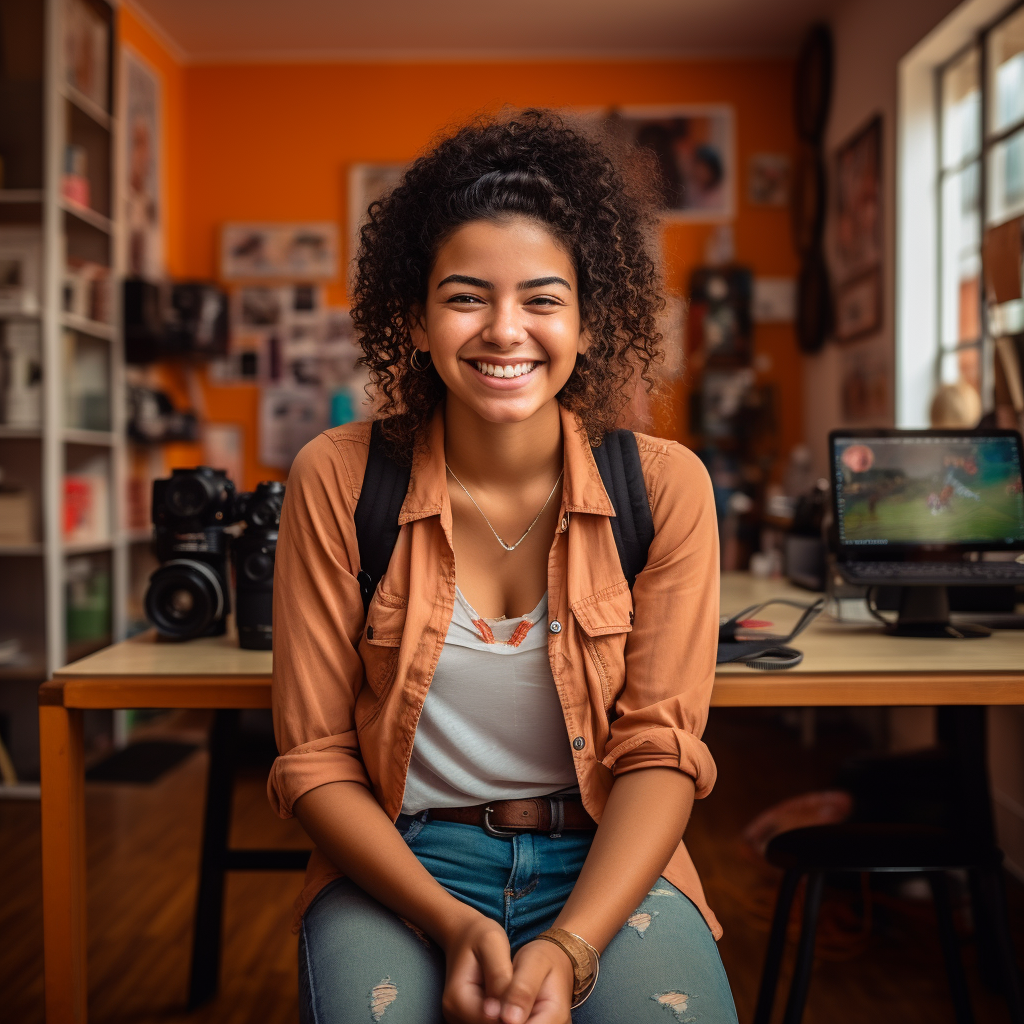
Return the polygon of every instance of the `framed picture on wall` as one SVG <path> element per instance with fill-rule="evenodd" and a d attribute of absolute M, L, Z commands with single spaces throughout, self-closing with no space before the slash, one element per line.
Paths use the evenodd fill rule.
<path fill-rule="evenodd" d="M 338 234 L 336 225 L 329 222 L 308 223 L 229 223 L 224 225 L 222 232 L 221 263 L 221 277 L 226 280 L 291 279 L 332 279 L 338 274 Z"/>
<path fill-rule="evenodd" d="M 735 212 L 736 177 L 734 115 L 732 108 L 724 105 L 635 107 L 615 108 L 608 117 L 612 129 L 635 145 L 646 148 L 652 153 L 660 171 L 664 218 L 671 221 L 713 222 L 731 219 Z"/>
<path fill-rule="evenodd" d="M 163 276 L 163 243 L 160 169 L 161 155 L 160 151 L 162 108 L 160 80 L 155 70 L 129 47 L 122 50 L 122 119 L 125 129 L 122 134 L 122 158 L 123 204 L 126 239 L 127 270 L 130 275 L 158 279 Z"/>
<path fill-rule="evenodd" d="M 880 267 L 875 268 L 840 286 L 837 291 L 835 310 L 835 332 L 837 340 L 844 342 L 855 340 L 877 332 L 882 325 L 882 288 Z"/>
<path fill-rule="evenodd" d="M 403 163 L 365 163 L 352 165 L 349 170 L 348 191 L 349 263 L 355 258 L 359 243 L 359 230 L 366 221 L 369 206 L 399 182 L 409 164 Z"/>
<path fill-rule="evenodd" d="M 848 280 L 880 265 L 882 257 L 882 118 L 877 115 L 838 149 L 836 159 L 836 252 L 839 280 Z"/>

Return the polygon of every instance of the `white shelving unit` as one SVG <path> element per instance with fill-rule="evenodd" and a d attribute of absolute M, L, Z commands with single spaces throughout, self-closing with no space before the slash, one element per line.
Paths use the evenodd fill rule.
<path fill-rule="evenodd" d="M 0 5 L 32 8 L 44 27 L 42 64 L 42 174 L 39 182 L 10 180 L 0 191 L 0 230 L 9 225 L 40 228 L 42 243 L 41 303 L 36 318 L 0 316 L 0 321 L 34 319 L 39 322 L 42 371 L 42 416 L 39 428 L 0 425 L 0 466 L 24 478 L 37 507 L 37 536 L 31 543 L 0 545 L 0 637 L 5 638 L 4 621 L 15 623 L 24 650 L 16 666 L 0 666 L 0 711 L 5 711 L 13 729 L 25 730 L 24 720 L 12 720 L 10 688 L 35 685 L 64 664 L 124 636 L 129 538 L 123 523 L 126 486 L 124 357 L 119 302 L 123 247 L 119 232 L 117 84 L 117 2 L 80 0 L 108 29 L 105 105 L 71 85 L 64 65 L 67 0 L 0 0 Z M 65 475 L 88 471 L 105 483 L 104 506 L 110 519 L 92 540 L 70 542 L 65 536 Z M 109 266 L 112 322 L 100 322 L 64 309 L 64 283 L 69 261 L 79 259 Z M 100 601 L 95 614 L 92 640 L 69 638 L 69 581 L 80 577 L 83 558 L 109 578 L 109 622 Z M 67 147 L 73 144 L 87 151 L 91 206 L 68 200 L 62 188 Z M 75 363 L 87 355 L 94 375 L 104 379 L 106 403 L 91 393 L 88 415 L 68 397 L 74 393 Z M 5 166 L 13 166 L 6 151 Z"/>

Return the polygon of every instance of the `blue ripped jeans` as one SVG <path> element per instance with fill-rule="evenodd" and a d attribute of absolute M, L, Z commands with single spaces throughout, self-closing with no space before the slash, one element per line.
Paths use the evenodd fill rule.
<path fill-rule="evenodd" d="M 440 1024 L 445 973 L 443 951 L 349 881 L 341 878 L 323 888 L 303 916 L 299 944 L 300 1018 L 304 1024 Z M 692 902 L 662 877 L 602 954 L 599 981 L 591 997 L 572 1013 L 573 1024 L 736 1024 L 737 1019 L 729 984 L 710 929 Z M 478 827 L 401 815 L 396 824 L 413 852 L 437 881 L 453 895 L 504 926 L 513 952 L 552 924 L 574 886 L 592 841 L 592 833 L 564 833 L 558 838 L 529 833 L 507 839 L 491 837 Z"/>

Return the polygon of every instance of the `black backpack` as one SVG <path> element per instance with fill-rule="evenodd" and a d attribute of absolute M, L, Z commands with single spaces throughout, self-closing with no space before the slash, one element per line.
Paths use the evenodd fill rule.
<path fill-rule="evenodd" d="M 361 491 L 354 514 L 360 562 L 358 576 L 365 613 L 378 584 L 386 571 L 399 534 L 398 518 L 408 490 L 411 468 L 400 465 L 386 455 L 380 420 L 372 422 L 369 453 Z M 592 452 L 616 515 L 609 519 L 624 576 L 631 591 L 636 578 L 646 564 L 654 529 L 636 438 L 632 430 L 622 429 L 607 433 L 601 445 Z M 735 641 L 736 625 L 763 605 L 745 610 L 720 627 L 717 663 L 744 660 L 753 668 L 791 668 L 802 659 L 802 653 L 779 645 L 797 634 L 823 606 L 820 601 L 806 613 L 790 637 L 775 637 L 752 641 Z"/>
<path fill-rule="evenodd" d="M 360 495 L 354 514 L 360 561 L 359 581 L 365 612 L 380 580 L 386 571 L 399 534 L 398 518 L 410 482 L 410 467 L 399 465 L 385 454 L 380 420 L 374 421 L 371 428 L 369 454 Z M 645 566 L 654 530 L 635 434 L 625 429 L 607 433 L 601 446 L 593 450 L 601 477 L 616 513 L 610 520 L 622 570 L 631 590 L 638 574 Z"/>

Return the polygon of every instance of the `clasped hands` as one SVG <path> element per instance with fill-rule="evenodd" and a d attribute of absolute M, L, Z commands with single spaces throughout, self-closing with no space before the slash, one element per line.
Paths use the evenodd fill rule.
<path fill-rule="evenodd" d="M 512 959 L 507 934 L 498 923 L 473 910 L 472 915 L 452 928 L 450 936 L 441 942 L 446 958 L 446 981 L 442 1004 L 444 1019 L 452 1024 L 571 1024 L 570 1010 L 574 980 L 572 963 L 564 951 L 551 942 L 536 940 L 525 944 Z"/>

